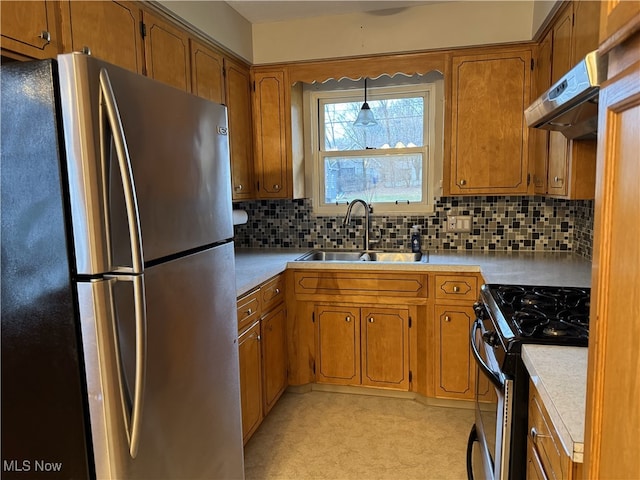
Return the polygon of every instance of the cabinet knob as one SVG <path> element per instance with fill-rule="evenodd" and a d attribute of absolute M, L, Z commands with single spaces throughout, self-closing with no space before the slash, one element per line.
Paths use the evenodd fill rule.
<path fill-rule="evenodd" d="M 257 341 L 261 341 L 261 336 L 259 335 L 257 335 L 256 339 Z"/>
<path fill-rule="evenodd" d="M 81 53 L 88 55 L 92 55 L 92 53 L 90 47 L 86 46 L 83 46 L 81 51 L 83 52 Z"/>
<path fill-rule="evenodd" d="M 369 323 L 374 323 L 374 318 L 372 317 L 371 316 L 368 320 Z"/>
<path fill-rule="evenodd" d="M 50 32 L 44 30 L 37 36 L 46 42 L 49 43 L 51 42 L 51 36 Z"/>
<path fill-rule="evenodd" d="M 453 292 L 455 293 L 459 293 L 460 291 L 460 287 L 458 286 L 454 286 L 453 288 Z"/>
<path fill-rule="evenodd" d="M 274 184 L 273 187 L 274 190 L 279 191 L 281 187 L 280 186 L 279 184 Z"/>
<path fill-rule="evenodd" d="M 538 438 L 550 438 L 550 436 L 541 434 L 537 431 L 536 427 L 531 427 L 530 433 L 530 437 L 531 437 L 533 443 L 536 444 Z"/>
<path fill-rule="evenodd" d="M 451 317 L 448 315 L 446 315 L 444 319 L 445 322 L 449 322 L 451 321 Z"/>
<path fill-rule="evenodd" d="M 244 185 L 240 184 L 236 186 L 235 188 L 236 192 L 237 190 L 238 192 L 243 190 L 243 186 Z"/>
<path fill-rule="evenodd" d="M 345 320 L 346 322 L 350 322 L 351 321 L 351 317 L 350 316 L 346 316 Z"/>
<path fill-rule="evenodd" d="M 466 185 L 467 183 L 468 182 L 464 179 L 460 180 L 459 184 L 462 186 Z"/>
<path fill-rule="evenodd" d="M 276 294 L 280 294 L 280 289 L 278 288 L 275 289 L 275 294 L 278 295 Z"/>
<path fill-rule="evenodd" d="M 554 182 L 558 183 L 562 183 L 563 182 L 563 178 L 561 178 L 557 176 L 554 177 Z"/>
<path fill-rule="evenodd" d="M 250 308 L 246 311 L 246 315 L 248 316 L 252 314 L 253 312 L 251 308 Z"/>

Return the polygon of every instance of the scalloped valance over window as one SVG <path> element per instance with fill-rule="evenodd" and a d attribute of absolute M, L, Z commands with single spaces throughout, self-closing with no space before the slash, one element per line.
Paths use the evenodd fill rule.
<path fill-rule="evenodd" d="M 295 63 L 287 65 L 291 85 L 298 82 L 311 83 L 323 83 L 329 80 L 340 80 L 344 78 L 356 80 L 366 77 L 374 79 L 386 74 L 392 76 L 399 74 L 410 76 L 417 74 L 423 75 L 432 71 L 438 71 L 446 76 L 449 63 L 448 60 L 450 56 L 450 52 L 431 52 L 425 53 L 402 54 L 320 61 Z"/>

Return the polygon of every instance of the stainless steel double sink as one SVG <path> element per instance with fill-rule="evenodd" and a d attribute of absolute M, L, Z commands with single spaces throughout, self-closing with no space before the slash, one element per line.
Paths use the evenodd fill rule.
<path fill-rule="evenodd" d="M 325 250 L 313 250 L 295 260 L 308 262 L 310 261 L 321 262 L 376 262 L 399 263 L 428 263 L 428 254 L 424 253 L 401 252 L 393 251 L 378 251 L 374 250 L 368 251 Z"/>

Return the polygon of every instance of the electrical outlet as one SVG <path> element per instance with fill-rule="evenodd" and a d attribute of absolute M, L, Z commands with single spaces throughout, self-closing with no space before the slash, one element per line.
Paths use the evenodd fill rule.
<path fill-rule="evenodd" d="M 471 232 L 472 221 L 471 216 L 465 215 L 448 215 L 446 222 L 447 232 L 460 233 L 467 233 Z"/>

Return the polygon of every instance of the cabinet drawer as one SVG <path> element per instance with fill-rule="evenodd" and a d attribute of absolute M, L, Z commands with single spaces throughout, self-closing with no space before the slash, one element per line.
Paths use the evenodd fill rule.
<path fill-rule="evenodd" d="M 284 275 L 278 275 L 262 285 L 260 288 L 261 303 L 263 314 L 268 312 L 272 307 L 284 300 Z"/>
<path fill-rule="evenodd" d="M 563 448 L 560 440 L 541 400 L 532 382 L 530 384 L 529 413 L 529 439 L 532 448 L 539 458 L 542 468 L 547 478 L 562 479 L 569 479 L 570 475 L 571 463 L 569 455 Z"/>
<path fill-rule="evenodd" d="M 444 275 L 436 275 L 435 282 L 435 299 L 457 300 L 474 301 L 477 299 L 477 286 L 478 280 L 476 276 Z"/>
<path fill-rule="evenodd" d="M 241 331 L 247 326 L 259 318 L 260 314 L 260 290 L 258 289 L 238 299 L 237 304 L 237 308 L 238 330 Z"/>
<path fill-rule="evenodd" d="M 304 272 L 294 272 L 295 294 L 347 295 L 369 296 L 416 297 L 426 298 L 428 296 L 427 289 L 427 275 L 395 274 L 382 274 L 378 272 L 364 273 L 348 273 L 344 272 L 336 273 L 306 271 Z"/>

